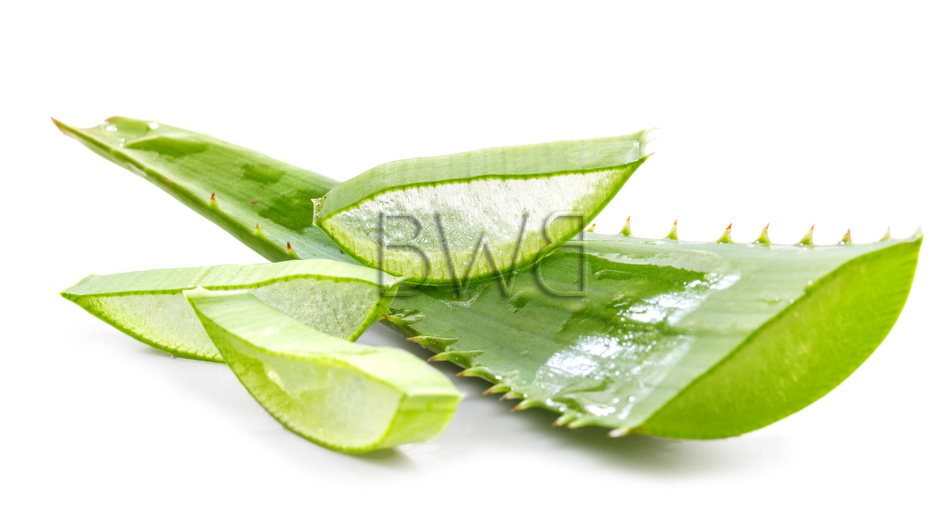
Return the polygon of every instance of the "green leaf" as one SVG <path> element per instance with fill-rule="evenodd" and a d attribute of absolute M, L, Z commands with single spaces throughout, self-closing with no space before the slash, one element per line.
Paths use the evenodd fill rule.
<path fill-rule="evenodd" d="M 676 240 L 674 230 L 669 240 L 654 240 L 593 234 L 586 240 L 569 242 L 544 259 L 532 272 L 520 272 L 514 280 L 510 295 L 503 294 L 493 279 L 475 283 L 460 294 L 451 286 L 403 286 L 387 317 L 391 325 L 437 353 L 436 359 L 453 361 L 465 367 L 464 375 L 481 377 L 497 384 L 488 391 L 524 399 L 519 408 L 542 407 L 562 414 L 557 423 L 573 426 L 598 425 L 614 429 L 614 436 L 634 431 L 684 438 L 728 437 L 764 426 L 803 408 L 836 386 L 869 356 L 894 324 L 911 286 L 921 237 L 867 245 L 811 246 L 779 246 L 764 240 L 756 244 L 694 243 Z M 226 185 L 226 167 L 197 176 L 182 167 L 204 167 L 203 152 L 173 157 L 186 148 L 172 147 L 147 159 L 120 146 L 119 137 L 136 138 L 128 128 L 113 133 L 100 126 L 94 133 L 96 141 L 134 159 L 158 177 L 207 192 L 212 188 Z M 319 197 L 333 184 L 305 170 L 284 166 L 301 187 Z M 300 233 L 291 237 L 311 253 L 327 249 L 328 237 Z M 248 152 L 214 140 L 223 163 L 240 164 Z M 276 246 L 244 241 L 273 261 L 290 258 Z M 254 225 L 243 218 L 220 221 L 233 235 Z M 303 205 L 284 210 L 299 219 L 311 210 Z M 577 297 L 580 267 L 585 266 L 585 288 Z M 234 202 L 235 213 L 247 213 L 248 204 Z M 260 182 L 252 192 L 267 195 L 268 187 Z"/>
<path fill-rule="evenodd" d="M 155 270 L 86 277 L 77 284 L 63 292 L 63 296 L 114 327 L 143 342 L 177 356 L 212 361 L 222 360 L 182 294 L 186 290 L 198 287 L 214 290 L 246 289 L 268 305 L 322 332 L 348 340 L 353 341 L 385 312 L 395 292 L 396 279 L 375 270 L 331 260 L 299 260 L 276 264 L 238 265 Z"/>
<path fill-rule="evenodd" d="M 403 350 L 358 345 L 319 332 L 261 302 L 250 293 L 240 291 L 218 292 L 199 289 L 184 292 L 200 321 L 227 364 L 252 396 L 276 419 L 290 430 L 318 444 L 346 453 L 359 453 L 429 440 L 439 435 L 448 424 L 462 396 L 449 380 L 419 359 Z"/>
<path fill-rule="evenodd" d="M 146 179 L 224 229 L 271 261 L 304 258 L 322 258 L 353 262 L 316 227 L 312 226 L 312 198 L 322 195 L 337 182 L 274 159 L 257 152 L 204 135 L 150 121 L 113 117 L 102 124 L 88 129 L 78 129 L 53 120 L 57 127 L 65 134 L 76 139 L 98 154 Z"/>
<path fill-rule="evenodd" d="M 429 285 L 460 284 L 531 264 L 581 231 L 600 211 L 645 159 L 646 130 L 627 136 L 486 149 L 443 156 L 396 161 L 380 165 L 331 189 L 324 197 L 314 199 L 314 221 L 344 250 L 361 263 L 406 278 L 410 282 Z"/>
<path fill-rule="evenodd" d="M 461 299 L 450 288 L 414 287 L 394 301 L 388 318 L 406 333 L 438 336 L 450 339 L 423 343 L 443 357 L 468 369 L 467 375 L 479 376 L 499 384 L 500 391 L 522 400 L 521 408 L 542 407 L 561 413 L 560 423 L 572 426 L 597 425 L 616 429 L 614 436 L 634 431 L 683 438 L 710 438 L 731 436 L 759 428 L 803 408 L 835 387 L 869 356 L 893 325 L 907 296 L 915 268 L 921 238 L 865 245 L 808 247 L 765 244 L 694 243 L 674 240 L 651 240 L 591 234 L 587 240 L 570 242 L 540 262 L 538 278 L 520 275 L 509 298 L 489 284 L 479 285 Z M 550 296 L 550 290 L 562 293 L 577 289 L 579 267 L 587 267 L 588 283 L 581 297 Z"/>

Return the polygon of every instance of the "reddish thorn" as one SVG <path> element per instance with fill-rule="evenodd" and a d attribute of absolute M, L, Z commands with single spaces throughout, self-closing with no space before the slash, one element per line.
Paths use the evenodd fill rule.
<path fill-rule="evenodd" d="M 289 241 L 286 243 L 287 251 L 289 252 L 293 252 L 293 249 Z"/>
<path fill-rule="evenodd" d="M 252 204 L 257 204 L 258 202 L 257 200 L 253 199 L 249 202 Z"/>
<path fill-rule="evenodd" d="M 212 204 L 217 203 L 216 198 L 216 192 L 212 192 L 212 194 L 210 198 L 210 200 Z"/>

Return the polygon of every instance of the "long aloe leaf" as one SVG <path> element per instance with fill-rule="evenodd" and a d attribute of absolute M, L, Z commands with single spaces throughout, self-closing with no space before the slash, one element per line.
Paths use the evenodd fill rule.
<path fill-rule="evenodd" d="M 727 437 L 759 428 L 803 408 L 839 384 L 875 349 L 895 322 L 911 286 L 921 236 L 869 245 L 781 246 L 763 241 L 759 244 L 702 243 L 595 235 L 586 240 L 569 242 L 539 263 L 536 276 L 519 273 L 508 297 L 491 281 L 476 283 L 460 296 L 452 287 L 412 287 L 413 296 L 394 300 L 388 318 L 393 326 L 438 353 L 433 359 L 450 360 L 465 368 L 463 375 L 482 377 L 497 384 L 488 390 L 523 400 L 517 409 L 539 406 L 562 414 L 557 423 L 570 426 L 597 425 L 613 428 L 613 435 L 638 432 L 685 438 Z M 181 198 L 181 193 L 205 195 L 232 182 L 241 165 L 271 159 L 203 135 L 159 125 L 143 135 L 162 138 L 162 150 L 132 150 L 122 143 L 139 138 L 147 122 L 115 118 L 89 130 L 59 127 L 110 158 L 131 166 L 207 216 L 206 202 Z M 295 258 L 279 246 L 286 240 L 299 242 L 308 255 L 339 255 L 325 236 L 303 228 L 264 240 L 247 238 L 255 223 L 252 204 L 236 200 L 225 207 L 233 218 L 214 216 L 217 223 L 272 261 Z M 323 177 L 275 161 L 308 198 L 318 198 L 334 185 Z M 310 209 L 305 204 L 284 207 L 285 220 L 310 219 Z M 275 199 L 266 183 L 239 181 L 245 192 Z M 181 155 L 181 142 L 214 146 L 203 151 Z M 578 286 L 580 267 L 586 269 L 586 286 Z"/>
<path fill-rule="evenodd" d="M 581 298 L 551 297 L 525 277 L 510 297 L 502 297 L 493 286 L 483 285 L 460 300 L 452 290 L 417 289 L 417 297 L 396 299 L 388 319 L 401 324 L 406 332 L 440 336 L 449 339 L 418 339 L 438 353 L 435 358 L 452 361 L 466 368 L 463 374 L 483 377 L 499 384 L 492 389 L 522 400 L 519 408 L 544 407 L 562 413 L 560 423 L 574 427 L 592 424 L 615 428 L 614 436 L 631 431 L 685 438 L 713 438 L 740 434 L 771 423 L 806 406 L 836 386 L 863 362 L 890 330 L 906 298 L 915 268 L 919 239 L 863 245 L 818 247 L 763 244 L 691 243 L 677 240 L 649 240 L 592 234 L 586 241 L 570 243 L 542 261 L 540 271 L 547 287 L 564 292 L 576 286 L 577 266 L 586 264 L 592 276 Z"/>
<path fill-rule="evenodd" d="M 184 292 L 208 335 L 228 365 L 253 397 L 273 416 L 290 430 L 316 443 L 344 452 L 358 453 L 429 440 L 440 434 L 448 423 L 462 396 L 449 380 L 413 355 L 398 349 L 362 346 L 321 333 L 275 310 L 246 291 L 217 292 L 199 289 Z"/>
<path fill-rule="evenodd" d="M 337 261 L 316 259 L 284 262 L 277 264 L 239 265 L 154 270 L 107 275 L 88 276 L 61 294 L 94 315 L 132 337 L 177 356 L 212 361 L 221 361 L 222 357 L 207 336 L 181 292 L 198 287 L 213 290 L 247 289 L 264 303 L 322 332 L 348 340 L 353 341 L 385 312 L 395 292 L 395 279 L 376 270 Z"/>
<path fill-rule="evenodd" d="M 331 189 L 325 196 L 314 200 L 314 224 L 322 228 L 340 247 L 365 265 L 407 278 L 410 282 L 429 285 L 461 284 L 532 263 L 581 231 L 599 212 L 645 160 L 646 130 L 626 136 L 487 149 L 436 157 L 410 159 L 383 164 Z"/>

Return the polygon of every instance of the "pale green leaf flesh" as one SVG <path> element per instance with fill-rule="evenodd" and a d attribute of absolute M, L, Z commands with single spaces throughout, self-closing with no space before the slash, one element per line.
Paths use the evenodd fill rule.
<path fill-rule="evenodd" d="M 184 292 L 211 340 L 223 356 L 224 360 L 252 396 L 275 418 L 290 430 L 314 442 L 339 451 L 358 453 L 429 440 L 443 432 L 462 396 L 448 379 L 418 358 L 402 350 L 354 344 L 320 332 L 276 310 L 245 291 L 218 292 L 199 289 Z"/>
<path fill-rule="evenodd" d="M 266 304 L 322 332 L 353 342 L 370 325 L 384 314 L 395 292 L 396 279 L 375 270 L 339 261 L 314 259 L 283 262 L 278 264 L 238 265 L 169 269 L 88 276 L 61 294 L 99 318 L 136 339 L 177 356 L 212 361 L 222 360 L 182 294 L 184 290 L 201 287 L 211 290 L 246 289 Z"/>
<path fill-rule="evenodd" d="M 325 196 L 314 200 L 314 220 L 337 244 L 359 262 L 402 277 L 413 283 L 431 285 L 454 284 L 495 274 L 532 263 L 573 236 L 589 223 L 645 160 L 646 130 L 628 136 L 487 149 L 444 156 L 396 161 L 378 166 L 331 189 Z"/>
<path fill-rule="evenodd" d="M 437 352 L 437 358 L 462 364 L 466 375 L 482 377 L 497 384 L 489 390 L 525 399 L 521 407 L 542 407 L 562 414 L 558 421 L 572 426 L 593 425 L 680 438 L 728 437 L 759 428 L 799 410 L 834 388 L 870 355 L 895 322 L 911 286 L 921 237 L 866 245 L 784 246 L 769 244 L 708 244 L 593 234 L 583 241 L 570 241 L 538 264 L 546 288 L 563 293 L 577 290 L 580 259 L 587 267 L 584 297 L 554 297 L 544 292 L 529 271 L 518 274 L 509 297 L 491 280 L 474 283 L 460 297 L 453 287 L 414 286 L 392 302 L 388 318 L 394 327 Z M 273 226 L 251 203 L 222 200 L 220 210 L 181 196 L 208 194 L 232 183 L 244 194 L 270 201 L 285 193 L 319 198 L 335 184 L 322 177 L 206 136 L 162 125 L 143 135 L 162 138 L 160 150 L 131 150 L 119 141 L 140 139 L 147 121 L 116 119 L 86 131 L 60 127 L 111 160 L 120 160 L 214 221 L 273 262 L 291 258 L 282 243 L 292 241 L 300 255 L 340 258 L 340 253 L 316 227 L 282 230 L 264 240 L 253 235 L 254 223 Z M 234 177 L 244 164 L 279 167 L 285 178 L 271 183 Z M 284 222 L 311 218 L 308 205 L 282 206 Z M 205 151 L 183 154 L 188 144 L 207 144 Z"/>

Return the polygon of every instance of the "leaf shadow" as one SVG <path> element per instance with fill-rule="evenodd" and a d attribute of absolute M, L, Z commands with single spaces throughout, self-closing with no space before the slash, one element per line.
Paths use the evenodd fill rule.
<path fill-rule="evenodd" d="M 272 417 L 250 396 L 224 364 L 176 357 L 166 352 L 147 346 L 137 347 L 137 353 L 165 361 L 169 369 L 167 379 L 177 384 L 180 389 L 200 398 L 230 416 L 252 421 L 254 436 L 267 440 L 272 447 L 304 466 L 312 466 L 315 471 L 325 472 L 325 458 L 330 455 L 346 459 L 358 465 L 365 464 L 369 466 L 409 470 L 415 467 L 414 462 L 399 449 L 389 449 L 359 454 L 349 454 L 338 452 L 309 441 L 288 430 Z"/>

